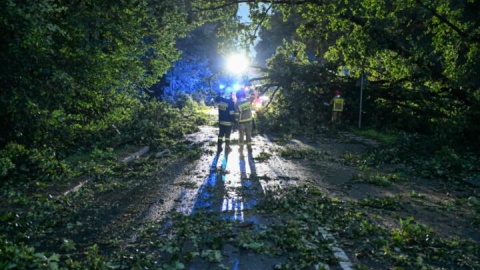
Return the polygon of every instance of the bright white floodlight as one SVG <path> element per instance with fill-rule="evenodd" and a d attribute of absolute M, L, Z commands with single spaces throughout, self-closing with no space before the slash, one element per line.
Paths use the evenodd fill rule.
<path fill-rule="evenodd" d="M 248 59 L 244 55 L 238 54 L 232 54 L 234 55 L 230 55 L 227 59 L 227 70 L 232 73 L 241 74 L 245 72 L 247 70 L 249 63 Z"/>

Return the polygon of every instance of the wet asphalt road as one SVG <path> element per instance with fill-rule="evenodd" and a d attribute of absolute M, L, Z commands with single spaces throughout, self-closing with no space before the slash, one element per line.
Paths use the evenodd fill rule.
<path fill-rule="evenodd" d="M 203 126 L 199 132 L 190 135 L 187 139 L 193 143 L 202 144 L 205 150 L 202 156 L 195 166 L 185 171 L 176 179 L 177 183 L 192 182 L 196 185 L 183 188 L 174 202 L 173 209 L 186 214 L 190 214 L 200 211 L 215 212 L 225 218 L 259 226 L 263 223 L 268 221 L 248 210 L 256 204 L 268 191 L 296 186 L 302 176 L 293 164 L 274 154 L 279 146 L 271 142 L 267 135 L 255 134 L 253 138 L 252 152 L 250 154 L 246 149 L 240 154 L 239 146 L 233 142 L 238 141 L 238 132 L 233 132 L 231 137 L 232 143 L 232 150 L 228 152 L 223 151 L 217 152 L 217 144 L 218 128 L 210 126 Z M 273 258 L 262 255 L 249 254 L 237 248 L 226 245 L 222 251 L 223 257 L 227 259 L 222 263 L 230 269 L 274 269 L 275 265 L 282 261 L 282 258 Z M 329 266 L 323 265 L 326 269 L 350 269 L 351 264 L 345 254 L 339 247 L 332 246 L 337 258 L 346 262 L 340 265 Z M 207 265 L 199 264 L 189 265 L 188 269 L 206 269 Z M 269 159 L 257 159 L 263 153 L 269 153 Z M 325 234 L 326 239 L 331 236 Z"/>

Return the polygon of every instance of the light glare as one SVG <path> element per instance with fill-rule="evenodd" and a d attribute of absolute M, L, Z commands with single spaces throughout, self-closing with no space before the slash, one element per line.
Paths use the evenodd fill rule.
<path fill-rule="evenodd" d="M 234 73 L 239 74 L 243 73 L 247 70 L 248 66 L 249 65 L 248 60 L 244 55 L 238 54 L 233 54 L 228 57 L 227 62 L 227 67 L 228 71 Z"/>

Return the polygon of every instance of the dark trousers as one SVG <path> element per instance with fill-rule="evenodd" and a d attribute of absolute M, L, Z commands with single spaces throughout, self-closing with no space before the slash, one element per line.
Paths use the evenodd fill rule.
<path fill-rule="evenodd" d="M 232 129 L 232 125 L 224 125 L 220 124 L 219 127 L 219 132 L 218 143 L 220 147 L 224 140 L 227 146 L 230 142 L 230 138 Z"/>

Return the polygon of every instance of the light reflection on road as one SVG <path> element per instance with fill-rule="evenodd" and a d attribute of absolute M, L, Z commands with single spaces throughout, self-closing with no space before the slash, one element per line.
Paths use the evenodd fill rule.
<path fill-rule="evenodd" d="M 267 192 L 294 186 L 297 184 L 298 177 L 295 171 L 273 154 L 268 161 L 256 164 L 254 156 L 266 151 L 271 152 L 272 144 L 265 135 L 258 135 L 253 137 L 253 153 L 245 150 L 242 155 L 238 152 L 239 146 L 234 144 L 231 151 L 227 154 L 224 150 L 211 156 L 204 156 L 195 169 L 191 171 L 194 176 L 200 176 L 206 171 L 203 179 L 192 179 L 192 173 L 187 174 L 180 182 L 197 183 L 197 187 L 186 187 L 177 198 L 176 210 L 188 215 L 199 211 L 210 212 L 217 211 L 230 219 L 244 221 L 245 217 L 244 212 L 256 204 Z M 193 136 L 197 141 L 207 139 L 203 142 L 207 149 L 216 149 L 216 145 L 210 143 L 217 140 L 216 136 L 204 136 L 202 131 L 199 135 Z M 238 140 L 238 133 L 233 133 L 231 139 L 234 141 Z M 211 134 L 211 130 L 204 130 L 206 134 Z"/>
<path fill-rule="evenodd" d="M 261 187 L 257 177 L 255 162 L 252 153 L 248 153 L 247 157 L 238 154 L 238 147 L 234 146 L 231 152 L 225 152 L 217 153 L 213 158 L 210 168 L 210 173 L 199 189 L 192 213 L 199 211 L 220 211 L 224 217 L 233 220 L 245 221 L 244 211 L 257 204 L 257 198 L 259 190 L 254 190 L 253 187 Z M 218 167 L 218 160 L 222 160 L 220 163 Z"/>
<path fill-rule="evenodd" d="M 269 191 L 291 187 L 297 185 L 297 181 L 300 177 L 295 170 L 280 158 L 274 155 L 266 162 L 256 164 L 253 154 L 259 154 L 267 148 L 261 148 L 266 145 L 273 146 L 266 136 L 255 136 L 256 147 L 253 153 L 245 152 L 246 156 L 239 154 L 237 145 L 233 146 L 231 152 L 215 153 L 211 160 L 208 175 L 202 179 L 199 188 L 186 189 L 178 199 L 182 204 L 178 206 L 177 210 L 186 214 L 192 214 L 196 212 L 218 212 L 225 219 L 251 222 L 258 225 L 259 223 L 255 214 L 248 211 Z M 344 251 L 335 244 L 331 244 L 331 248 L 335 256 L 339 261 L 340 268 L 344 270 L 352 270 L 352 265 Z M 240 269 L 243 262 L 241 253 L 234 255 L 230 254 L 230 259 L 233 264 L 230 269 Z M 333 236 L 322 231 L 322 237 L 332 240 Z M 202 167 L 206 170 L 209 161 L 204 160 Z M 319 265 L 329 269 L 329 265 L 319 264 Z M 203 171 L 198 166 L 195 171 Z M 272 152 L 271 148 L 266 152 Z"/>

